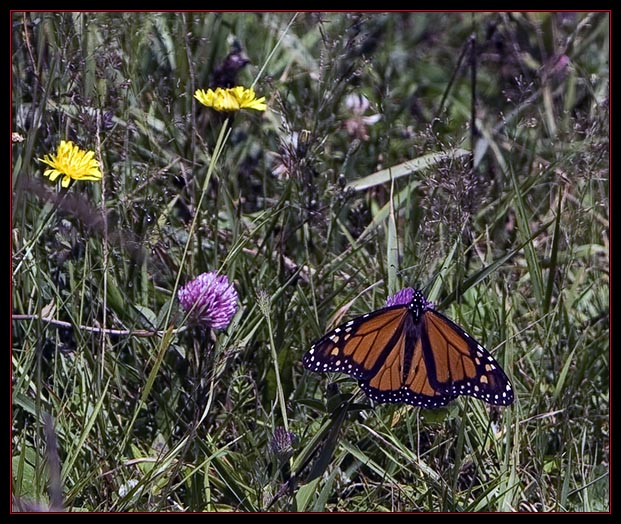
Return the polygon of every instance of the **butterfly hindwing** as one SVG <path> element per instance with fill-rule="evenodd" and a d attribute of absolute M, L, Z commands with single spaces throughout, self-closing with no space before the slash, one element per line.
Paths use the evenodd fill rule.
<path fill-rule="evenodd" d="M 428 374 L 420 337 L 417 328 L 414 324 L 410 314 L 406 320 L 402 335 L 388 355 L 383 365 L 373 376 L 366 380 L 360 380 L 359 385 L 364 392 L 375 401 L 385 403 L 405 403 L 416 406 L 421 406 L 429 409 L 444 406 L 456 397 L 456 395 L 443 393 L 431 384 Z M 409 370 L 406 378 L 403 377 L 405 369 Z"/>

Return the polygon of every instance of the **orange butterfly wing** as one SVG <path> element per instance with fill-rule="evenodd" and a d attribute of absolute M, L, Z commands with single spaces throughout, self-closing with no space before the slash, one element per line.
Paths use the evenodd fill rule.
<path fill-rule="evenodd" d="M 405 306 L 394 306 L 360 316 L 341 325 L 315 342 L 303 358 L 303 363 L 306 368 L 316 372 L 339 372 L 346 373 L 360 380 L 369 379 L 382 367 L 392 347 L 403 332 L 403 325 L 407 318 L 409 312 Z"/>
<path fill-rule="evenodd" d="M 444 393 L 430 378 L 426 356 L 423 350 L 423 340 L 409 310 L 401 333 L 388 353 L 383 363 L 369 379 L 359 381 L 359 386 L 369 397 L 378 402 L 385 403 L 405 403 L 430 409 L 440 407 L 454 399 L 457 395 Z"/>

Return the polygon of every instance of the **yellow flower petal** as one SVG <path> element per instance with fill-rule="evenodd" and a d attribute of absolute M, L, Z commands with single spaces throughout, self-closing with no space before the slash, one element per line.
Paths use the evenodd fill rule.
<path fill-rule="evenodd" d="M 60 175 L 63 175 L 62 187 L 68 187 L 71 180 L 100 180 L 103 176 L 101 172 L 99 163 L 94 157 L 95 155 L 93 151 L 84 151 L 70 141 L 61 140 L 56 155 L 48 154 L 38 160 L 48 165 L 52 168 L 44 171 L 43 175 L 49 177 L 51 181 L 55 181 Z"/>
<path fill-rule="evenodd" d="M 62 174 L 59 171 L 55 170 L 47 170 L 44 172 L 44 176 L 49 176 L 50 180 L 52 181 L 56 180 L 56 178 Z"/>
<path fill-rule="evenodd" d="M 247 108 L 262 111 L 266 111 L 265 96 L 257 99 L 253 88 L 247 89 L 242 86 L 225 89 L 219 87 L 214 90 L 210 89 L 206 91 L 201 89 L 196 90 L 194 97 L 205 106 L 210 107 L 218 111 L 225 112 L 229 112 Z"/>

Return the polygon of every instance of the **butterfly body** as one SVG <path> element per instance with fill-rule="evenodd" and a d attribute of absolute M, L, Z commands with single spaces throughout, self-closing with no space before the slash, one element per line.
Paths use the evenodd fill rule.
<path fill-rule="evenodd" d="M 302 358 L 306 369 L 317 372 L 339 372 L 348 374 L 357 379 L 362 390 L 372 399 L 381 403 L 403 403 L 430 408 L 443 406 L 460 395 L 469 395 L 494 405 L 507 405 L 513 403 L 513 390 L 505 373 L 485 348 L 449 318 L 435 310 L 420 292 L 411 288 L 407 288 L 387 301 L 387 307 L 361 316 L 342 324 L 316 341 Z"/>

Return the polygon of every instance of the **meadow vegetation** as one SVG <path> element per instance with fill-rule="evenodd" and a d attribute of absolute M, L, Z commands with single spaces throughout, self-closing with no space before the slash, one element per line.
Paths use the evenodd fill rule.
<path fill-rule="evenodd" d="M 230 13 L 12 12 L 12 412 L 12 491 L 15 508 L 79 511 L 510 511 L 609 511 L 609 13 L 557 13 Z M 348 375 L 311 373 L 302 368 L 302 354 L 335 323 L 382 307 L 388 295 L 408 285 L 418 289 L 487 347 L 510 377 L 516 396 L 513 406 L 499 408 L 465 396 L 436 411 L 403 405 L 373 404 Z M 206 271 L 226 276 L 238 295 L 237 310 L 225 330 L 196 323 L 177 298 L 180 288 Z M 101 168 L 101 180 L 49 181 L 42 158 L 55 152 L 63 139 L 93 153 Z M 195 90 L 220 87 L 251 87 L 268 108 L 222 112 L 199 103 Z"/>

